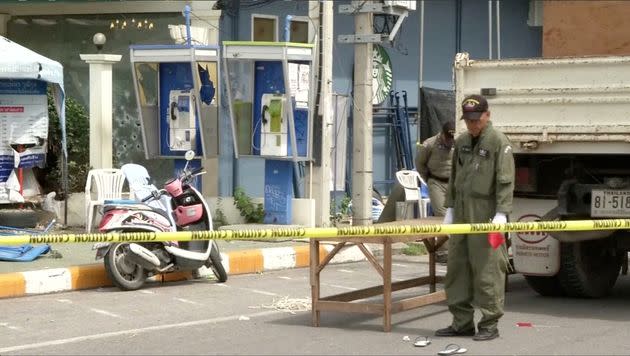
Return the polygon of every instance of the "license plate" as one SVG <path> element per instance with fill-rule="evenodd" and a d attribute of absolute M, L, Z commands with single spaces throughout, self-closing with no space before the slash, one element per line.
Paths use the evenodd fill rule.
<path fill-rule="evenodd" d="M 630 191 L 626 190 L 592 190 L 591 211 L 591 217 L 630 217 Z"/>

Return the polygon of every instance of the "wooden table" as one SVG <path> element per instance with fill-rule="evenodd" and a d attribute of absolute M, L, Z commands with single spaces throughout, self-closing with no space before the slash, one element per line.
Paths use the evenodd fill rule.
<path fill-rule="evenodd" d="M 436 283 L 441 282 L 443 277 L 436 276 L 435 259 L 435 252 L 447 239 L 446 234 L 436 236 L 382 236 L 356 237 L 335 237 L 335 246 L 330 253 L 320 260 L 320 242 L 331 242 L 331 239 L 319 238 L 310 238 L 310 277 L 312 301 L 312 326 L 320 326 L 320 311 L 329 311 L 374 314 L 383 316 L 383 328 L 385 332 L 391 331 L 391 314 L 442 301 L 446 299 L 444 290 L 436 291 Z M 322 271 L 335 255 L 343 248 L 355 244 L 363 253 L 374 268 L 382 278 L 383 284 L 359 290 L 324 297 L 320 297 L 320 275 Z M 429 253 L 429 275 L 392 283 L 392 244 L 398 242 L 423 241 Z M 431 293 L 392 302 L 392 292 L 429 284 Z M 409 225 L 441 223 L 442 218 L 425 218 L 416 220 L 398 221 L 378 225 Z M 365 243 L 383 244 L 383 264 L 381 265 L 374 255 L 365 247 Z M 383 294 L 383 302 L 355 301 Z"/>

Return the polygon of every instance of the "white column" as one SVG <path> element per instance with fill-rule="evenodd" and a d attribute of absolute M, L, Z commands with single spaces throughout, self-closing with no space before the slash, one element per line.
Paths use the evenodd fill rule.
<path fill-rule="evenodd" d="M 6 37 L 7 35 L 8 26 L 8 22 L 11 18 L 11 15 L 7 14 L 0 14 L 0 35 Z"/>
<path fill-rule="evenodd" d="M 208 7 L 204 4 L 200 5 L 193 2 L 191 9 L 194 14 L 191 18 L 191 26 L 198 27 L 202 27 L 208 29 L 208 34 L 204 44 L 213 45 L 219 45 L 219 29 L 220 19 L 222 11 L 218 10 L 211 10 L 212 5 Z"/>
<path fill-rule="evenodd" d="M 89 90 L 89 103 L 90 127 L 89 131 L 90 153 L 90 165 L 94 168 L 112 168 L 112 160 L 113 156 L 112 149 L 113 144 L 112 125 L 112 65 L 120 61 L 122 57 L 121 55 L 103 54 L 80 54 L 80 58 L 89 64 L 89 81 L 90 85 Z"/>

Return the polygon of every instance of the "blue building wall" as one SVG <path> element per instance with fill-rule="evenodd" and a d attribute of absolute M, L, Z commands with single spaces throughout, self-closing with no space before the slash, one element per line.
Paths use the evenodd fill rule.
<path fill-rule="evenodd" d="M 442 89 L 452 89 L 452 65 L 456 50 L 456 0 L 426 0 L 425 5 L 424 42 L 424 86 Z M 418 94 L 420 11 L 412 11 L 402 26 L 393 47 L 385 46 L 392 62 L 394 82 L 393 91 L 407 90 L 409 97 L 409 106 L 417 106 Z M 501 58 L 540 57 L 542 52 L 542 28 L 527 26 L 529 0 L 501 1 Z M 263 196 L 263 182 L 260 178 L 264 171 L 264 160 L 254 158 L 241 158 L 232 163 L 233 151 L 231 140 L 223 140 L 221 147 L 220 195 L 232 195 L 233 185 L 243 187 L 249 195 Z M 308 1 L 277 1 L 270 4 L 252 9 L 241 9 L 238 18 L 223 17 L 221 39 L 227 39 L 227 35 L 233 35 L 229 39 L 251 40 L 251 14 L 278 15 L 279 27 L 278 39 L 282 40 L 285 15 L 308 16 Z M 336 43 L 338 35 L 354 33 L 354 16 L 337 13 L 340 5 L 350 1 L 334 1 L 333 90 L 337 93 L 346 95 L 351 94 L 354 57 L 354 49 L 352 45 Z M 488 0 L 466 0 L 462 2 L 461 51 L 469 52 L 472 58 L 488 59 Z M 385 180 L 387 168 L 393 155 L 392 148 L 386 144 L 386 130 L 374 128 L 373 151 L 374 181 Z M 411 131 L 415 140 L 416 127 L 412 126 Z M 496 59 L 496 41 L 493 55 Z"/>

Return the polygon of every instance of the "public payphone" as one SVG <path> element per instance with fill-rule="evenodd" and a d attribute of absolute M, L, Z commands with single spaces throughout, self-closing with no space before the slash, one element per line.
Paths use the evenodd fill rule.
<path fill-rule="evenodd" d="M 284 95 L 276 94 L 263 94 L 261 98 L 261 120 L 260 141 L 261 145 L 260 150 L 260 154 L 264 156 L 287 156 L 287 149 L 288 127 L 284 108 L 286 99 Z"/>
<path fill-rule="evenodd" d="M 218 88 L 219 68 L 218 64 L 219 48 L 215 46 L 175 45 L 135 45 L 130 47 L 130 57 L 137 101 L 140 112 L 140 119 L 146 159 L 169 158 L 182 159 L 185 152 L 192 149 L 196 152 L 197 156 L 206 158 L 217 157 L 219 153 L 219 107 Z"/>
<path fill-rule="evenodd" d="M 313 44 L 274 42 L 223 41 L 223 68 L 227 75 L 226 85 L 231 119 L 235 156 L 255 156 L 279 160 L 308 161 L 312 160 L 313 108 L 313 92 L 310 88 L 312 82 Z"/>
<path fill-rule="evenodd" d="M 168 144 L 171 151 L 187 151 L 195 148 L 196 128 L 196 112 L 194 98 L 190 90 L 171 90 L 169 94 L 169 108 L 167 112 L 167 117 L 169 133 L 169 139 Z"/>
<path fill-rule="evenodd" d="M 265 223 L 286 224 L 292 223 L 292 205 L 294 190 L 294 174 L 299 175 L 298 162 L 312 161 L 312 146 L 314 102 L 312 82 L 313 45 L 300 43 L 223 41 L 223 67 L 227 76 L 226 85 L 231 119 L 235 156 L 262 157 L 265 161 L 264 195 Z"/>

